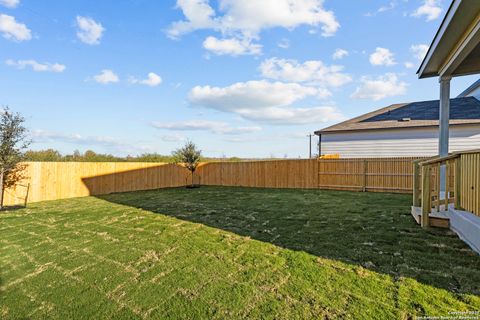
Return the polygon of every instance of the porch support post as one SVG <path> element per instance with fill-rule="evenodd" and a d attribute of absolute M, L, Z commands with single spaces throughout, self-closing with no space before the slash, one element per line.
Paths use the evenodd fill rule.
<path fill-rule="evenodd" d="M 440 78 L 440 104 L 439 139 L 439 155 L 444 156 L 448 155 L 449 149 L 449 133 L 450 99 L 450 84 L 451 76 L 444 76 Z"/>
<path fill-rule="evenodd" d="M 450 86 L 451 76 L 443 76 L 439 78 L 440 86 L 440 95 L 439 126 L 439 146 L 438 150 L 439 156 L 447 156 L 449 151 L 449 131 L 450 109 Z M 437 200 L 440 202 L 440 199 L 444 199 L 448 198 L 445 188 L 446 174 L 446 166 L 442 165 L 439 169 L 440 177 L 439 181 L 440 183 L 438 193 L 439 196 Z"/>

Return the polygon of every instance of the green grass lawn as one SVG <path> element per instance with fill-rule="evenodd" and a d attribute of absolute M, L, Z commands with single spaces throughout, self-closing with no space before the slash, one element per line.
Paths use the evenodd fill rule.
<path fill-rule="evenodd" d="M 474 253 L 450 231 L 438 229 L 422 230 L 409 214 L 411 197 L 406 195 L 312 190 L 294 190 L 204 187 L 197 189 L 168 189 L 36 203 L 25 209 L 0 213 L 0 319 L 54 318 L 61 319 L 130 319 L 143 318 L 164 319 L 235 318 L 308 319 L 312 318 L 369 319 L 407 319 L 417 315 L 448 315 L 452 311 L 480 311 L 480 257 Z"/>

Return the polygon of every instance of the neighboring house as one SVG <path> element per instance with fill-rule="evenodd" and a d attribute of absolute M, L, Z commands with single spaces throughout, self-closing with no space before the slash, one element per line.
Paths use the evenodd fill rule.
<path fill-rule="evenodd" d="M 480 79 L 479 79 L 457 96 L 459 97 L 457 98 L 463 97 L 472 96 L 478 99 L 480 99 Z"/>
<path fill-rule="evenodd" d="M 367 157 L 394 157 L 433 156 L 438 154 L 439 124 L 439 100 L 426 101 L 391 105 L 315 132 L 319 137 L 319 151 L 320 155 L 337 154 L 342 158 Z M 450 152 L 480 148 L 480 101 L 473 95 L 480 95 L 480 81 L 463 92 L 461 96 L 450 100 Z"/>

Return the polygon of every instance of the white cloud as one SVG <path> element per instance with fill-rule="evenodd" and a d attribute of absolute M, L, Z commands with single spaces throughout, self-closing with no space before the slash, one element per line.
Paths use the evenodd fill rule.
<path fill-rule="evenodd" d="M 86 136 L 79 134 L 73 134 L 52 132 L 43 130 L 32 130 L 31 133 L 34 143 L 44 143 L 59 142 L 71 144 L 76 146 L 81 145 L 87 148 L 98 147 L 104 148 L 109 152 L 125 154 L 136 154 L 155 151 L 151 146 L 140 143 L 131 143 L 127 142 L 123 139 L 118 139 L 107 136 Z"/>
<path fill-rule="evenodd" d="M 334 60 L 338 60 L 343 58 L 347 56 L 348 56 L 349 52 L 347 50 L 338 48 L 340 49 L 336 49 L 332 56 L 332 57 Z"/>
<path fill-rule="evenodd" d="M 208 36 L 203 43 L 203 47 L 217 55 L 230 55 L 234 56 L 243 55 L 257 55 L 261 54 L 262 48 L 261 44 L 253 44 L 250 40 L 246 39 L 231 38 L 223 39 L 218 39 L 212 36 Z"/>
<path fill-rule="evenodd" d="M 379 66 L 390 66 L 396 64 L 395 60 L 394 59 L 394 55 L 389 49 L 380 47 L 377 47 L 374 53 L 371 54 L 369 60 L 372 65 Z"/>
<path fill-rule="evenodd" d="M 35 142 L 44 142 L 49 141 L 60 140 L 65 142 L 87 144 L 99 144 L 97 143 L 111 145 L 113 142 L 116 146 L 117 144 L 114 139 L 110 137 L 100 136 L 87 137 L 79 134 L 73 134 L 57 133 L 41 130 L 32 130 L 32 136 Z"/>
<path fill-rule="evenodd" d="M 429 48 L 429 46 L 425 44 L 419 44 L 415 45 L 410 46 L 410 50 L 419 61 L 423 60 L 426 55 Z"/>
<path fill-rule="evenodd" d="M 97 82 L 102 84 L 106 84 L 119 82 L 119 78 L 112 70 L 108 69 L 103 69 L 100 74 L 94 76 L 93 79 Z"/>
<path fill-rule="evenodd" d="M 222 0 L 221 6 L 227 14 L 222 18 L 223 28 L 236 30 L 240 30 L 245 33 L 254 35 L 265 28 L 282 27 L 290 29 L 304 24 L 316 27 L 321 24 L 322 36 L 333 36 L 340 26 L 332 11 L 328 11 L 323 8 L 323 0 L 265 0 L 261 1 L 255 0 Z"/>
<path fill-rule="evenodd" d="M 316 97 L 319 99 L 324 99 L 328 98 L 332 96 L 332 92 L 328 89 L 327 88 L 317 87 L 317 93 Z"/>
<path fill-rule="evenodd" d="M 252 136 L 232 136 L 224 138 L 223 141 L 234 143 L 257 143 L 260 141 L 265 141 L 266 139 L 262 137 Z M 221 156 L 224 157 L 226 156 Z"/>
<path fill-rule="evenodd" d="M 31 30 L 24 24 L 16 21 L 15 17 L 3 14 L 0 14 L 0 31 L 5 39 L 10 39 L 18 41 L 22 41 L 29 40 L 32 38 L 31 34 Z"/>
<path fill-rule="evenodd" d="M 285 125 L 301 124 L 322 123 L 333 121 L 340 121 L 345 119 L 338 109 L 332 106 L 321 106 L 319 107 L 297 108 L 290 107 L 292 108 L 271 107 L 259 109 L 248 109 L 240 110 L 239 114 L 244 118 L 255 121 L 267 122 L 272 124 Z"/>
<path fill-rule="evenodd" d="M 8 8 L 15 8 L 19 5 L 20 1 L 21 0 L 0 0 L 0 5 L 2 5 Z"/>
<path fill-rule="evenodd" d="M 182 35 L 198 29 L 207 29 L 216 27 L 217 23 L 214 19 L 215 11 L 210 6 L 207 0 L 177 0 L 176 8 L 181 9 L 186 19 L 185 21 L 178 21 L 173 23 L 167 31 L 168 35 L 173 38 L 177 38 Z"/>
<path fill-rule="evenodd" d="M 290 47 L 290 43 L 289 39 L 286 38 L 282 38 L 277 44 L 277 46 L 283 49 L 286 49 Z"/>
<path fill-rule="evenodd" d="M 52 72 L 59 73 L 63 72 L 66 68 L 66 66 L 61 64 L 55 63 L 50 63 L 46 62 L 44 63 L 40 63 L 34 60 L 21 60 L 15 61 L 10 59 L 5 62 L 7 65 L 15 67 L 19 69 L 24 69 L 27 67 L 31 67 L 33 71 L 40 72 Z"/>
<path fill-rule="evenodd" d="M 78 29 L 77 32 L 77 36 L 83 43 L 91 45 L 96 45 L 100 43 L 100 40 L 105 30 L 105 28 L 99 23 L 95 21 L 89 17 L 77 16 L 76 19 Z"/>
<path fill-rule="evenodd" d="M 141 84 L 153 87 L 160 85 L 162 82 L 162 78 L 158 75 L 153 72 L 148 73 L 148 74 L 146 79 L 140 80 L 135 78 L 131 78 L 130 81 L 130 83 L 135 84 Z"/>
<path fill-rule="evenodd" d="M 305 138 L 312 132 L 305 131 L 302 131 L 298 132 L 289 132 L 282 135 L 282 138 L 285 138 L 299 140 L 305 140 Z"/>
<path fill-rule="evenodd" d="M 174 134 L 169 134 L 163 135 L 162 134 L 161 139 L 166 142 L 180 142 L 188 140 L 183 136 L 177 133 L 172 133 Z"/>
<path fill-rule="evenodd" d="M 207 131 L 216 134 L 222 134 L 235 135 L 251 133 L 261 131 L 261 127 L 255 126 L 233 127 L 225 122 L 212 121 L 204 120 L 192 120 L 188 121 L 169 123 L 153 122 L 151 125 L 158 129 L 163 129 L 181 131 Z"/>
<path fill-rule="evenodd" d="M 189 94 L 189 99 L 192 103 L 205 106 L 214 109 L 225 111 L 241 110 L 252 108 L 263 108 L 275 106 L 285 106 L 309 96 L 313 96 L 317 94 L 317 89 L 312 87 L 307 87 L 294 83 L 270 82 L 263 80 L 257 81 L 239 82 L 226 87 L 197 86 L 192 89 Z"/>
<path fill-rule="evenodd" d="M 399 81 L 398 76 L 394 73 L 386 73 L 385 75 L 374 78 L 368 77 L 365 76 L 361 78 L 361 84 L 351 96 L 352 98 L 357 99 L 366 99 L 379 100 L 388 97 L 402 95 L 406 93 L 407 85 L 405 82 Z"/>
<path fill-rule="evenodd" d="M 263 29 L 279 27 L 292 29 L 300 25 L 308 25 L 312 27 L 320 26 L 323 36 L 333 36 L 340 26 L 336 19 L 334 13 L 323 8 L 323 0 L 219 0 L 219 14 L 211 7 L 208 0 L 177 0 L 177 8 L 181 9 L 185 17 L 185 20 L 174 22 L 166 32 L 171 37 L 176 38 L 186 33 L 201 29 L 211 29 L 227 34 L 241 33 L 246 38 L 256 38 Z"/>
<path fill-rule="evenodd" d="M 388 11 L 393 10 L 396 6 L 397 5 L 396 1 L 391 1 L 387 4 L 389 5 L 382 6 L 376 11 L 379 12 L 379 13 Z"/>
<path fill-rule="evenodd" d="M 425 0 L 422 6 L 418 7 L 411 15 L 414 17 L 420 18 L 424 16 L 426 17 L 426 21 L 431 21 L 437 19 L 440 15 L 442 11 L 442 9 L 440 5 L 438 0 Z"/>
<path fill-rule="evenodd" d="M 203 106 L 207 108 L 233 113 L 238 115 L 245 119 L 280 124 L 293 124 L 314 123 L 337 120 L 341 118 L 341 114 L 333 107 L 327 106 L 323 107 L 303 108 L 291 107 L 290 105 L 307 97 L 313 96 L 317 96 L 322 89 L 305 86 L 295 83 L 271 82 L 264 80 L 258 81 L 239 82 L 226 87 L 197 86 L 192 89 L 189 94 L 189 101 L 194 104 Z"/>
<path fill-rule="evenodd" d="M 408 61 L 404 63 L 405 67 L 410 69 L 415 67 L 415 64 L 411 62 L 409 62 Z"/>
<path fill-rule="evenodd" d="M 343 66 L 334 65 L 328 66 L 319 60 L 311 60 L 300 63 L 296 60 L 279 59 L 274 57 L 263 61 L 260 66 L 260 70 L 263 76 L 271 79 L 292 82 L 303 82 L 315 84 L 323 88 L 334 87 L 339 87 L 351 81 L 351 76 L 342 72 Z"/>
<path fill-rule="evenodd" d="M 386 5 L 384 5 L 380 7 L 375 11 L 366 13 L 365 16 L 370 17 L 376 16 L 377 14 L 389 11 L 394 9 L 397 5 L 397 1 L 391 1 Z"/>

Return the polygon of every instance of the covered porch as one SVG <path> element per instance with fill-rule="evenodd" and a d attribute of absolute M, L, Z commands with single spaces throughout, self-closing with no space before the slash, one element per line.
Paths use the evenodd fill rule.
<path fill-rule="evenodd" d="M 414 162 L 414 182 L 412 214 L 418 223 L 425 227 L 448 227 L 454 231 L 475 250 L 480 253 L 480 150 L 475 150 L 453 153 L 449 153 L 450 95 L 450 80 L 455 77 L 480 73 L 480 1 L 458 0 L 453 0 L 434 38 L 426 55 L 417 72 L 420 79 L 438 76 L 439 82 L 440 110 L 439 127 L 438 156 L 428 160 Z"/>

